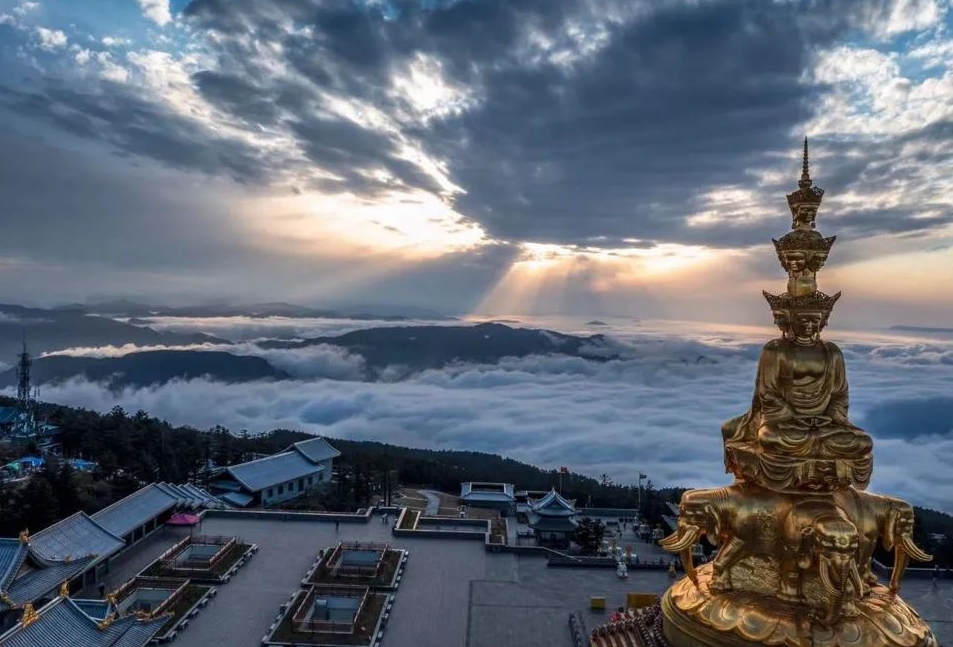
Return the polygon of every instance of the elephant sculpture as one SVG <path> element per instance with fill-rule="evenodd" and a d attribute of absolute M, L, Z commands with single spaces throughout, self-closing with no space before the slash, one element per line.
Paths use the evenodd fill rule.
<path fill-rule="evenodd" d="M 830 497 L 812 497 L 795 503 L 782 522 L 784 527 L 783 535 L 791 542 L 791 549 L 781 559 L 793 560 L 794 564 L 781 568 L 782 579 L 778 597 L 795 602 L 802 600 L 803 573 L 816 564 L 818 577 L 826 595 L 823 599 L 824 612 L 813 617 L 828 626 L 841 616 L 853 616 L 857 614 L 856 600 L 865 594 L 864 583 L 858 565 L 860 538 L 858 529 L 843 509 L 838 507 Z M 784 576 L 792 578 L 785 583 Z"/>
<path fill-rule="evenodd" d="M 886 551 L 894 550 L 894 563 L 888 588 L 892 594 L 896 594 L 899 590 L 901 580 L 911 557 L 918 561 L 930 561 L 933 557 L 919 548 L 913 541 L 914 513 L 913 507 L 905 501 L 892 497 L 848 489 L 837 494 L 838 505 L 843 508 L 854 521 L 858 529 L 860 540 L 860 550 L 859 561 L 863 570 L 864 592 L 869 591 L 869 586 L 877 583 L 877 578 L 871 570 L 872 559 L 878 538 Z"/>
<path fill-rule="evenodd" d="M 710 586 L 715 591 L 732 589 L 730 569 L 747 555 L 775 556 L 788 553 L 790 548 L 782 536 L 781 527 L 773 520 L 785 517 L 794 503 L 782 495 L 745 482 L 739 482 L 730 486 L 711 489 L 692 490 L 684 493 L 681 500 L 677 531 L 659 542 L 663 548 L 672 552 L 679 552 L 688 576 L 697 586 L 697 577 L 692 560 L 691 547 L 703 536 L 720 549 L 712 561 L 713 578 Z M 789 566 L 791 562 L 787 559 L 784 566 Z"/>
<path fill-rule="evenodd" d="M 857 529 L 845 511 L 828 496 L 801 498 L 770 491 L 749 483 L 741 482 L 727 487 L 686 492 L 682 497 L 677 531 L 660 542 L 664 549 L 680 553 L 687 575 L 697 586 L 698 581 L 692 560 L 691 546 L 703 535 L 720 548 L 712 563 L 711 589 L 714 593 L 734 589 L 731 579 L 731 568 L 747 556 L 759 556 L 779 559 L 778 597 L 793 602 L 801 601 L 803 573 L 816 565 L 819 579 L 827 593 L 829 602 L 821 620 L 828 622 L 841 615 L 853 613 L 852 600 L 864 590 L 857 562 L 861 540 Z"/>

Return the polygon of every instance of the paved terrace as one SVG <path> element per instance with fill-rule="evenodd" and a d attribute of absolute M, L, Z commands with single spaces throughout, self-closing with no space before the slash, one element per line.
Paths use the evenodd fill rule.
<path fill-rule="evenodd" d="M 567 622 L 568 612 L 580 611 L 589 629 L 605 622 L 608 616 L 587 611 L 590 595 L 606 595 L 609 610 L 624 603 L 625 592 L 663 592 L 671 582 L 664 571 L 633 571 L 627 581 L 619 580 L 611 569 L 548 568 L 544 559 L 503 553 L 486 553 L 481 542 L 463 540 L 394 538 L 378 517 L 365 524 L 342 523 L 336 533 L 333 523 L 210 518 L 203 521 L 202 534 L 232 535 L 260 545 L 260 552 L 226 584 L 219 587 L 219 594 L 176 640 L 177 647 L 257 647 L 277 613 L 279 605 L 286 601 L 316 557 L 318 550 L 342 540 L 385 541 L 411 553 L 383 641 L 384 647 L 572 647 Z M 953 581 L 944 581 L 935 589 L 929 580 L 907 580 L 904 585 L 904 595 L 932 625 L 943 645 L 953 645 Z M 109 575 L 117 581 L 132 575 L 177 540 L 180 533 L 159 533 L 130 551 L 124 563 Z M 650 557 L 657 548 L 631 541 L 640 556 Z"/>

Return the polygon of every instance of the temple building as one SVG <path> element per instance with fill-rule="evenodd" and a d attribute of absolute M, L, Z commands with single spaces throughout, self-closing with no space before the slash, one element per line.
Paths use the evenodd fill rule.
<path fill-rule="evenodd" d="M 308 491 L 330 482 L 332 477 L 333 460 L 341 454 L 322 437 L 296 442 L 278 454 L 218 469 L 210 485 L 213 492 L 221 499 L 236 507 L 245 507 L 253 505 L 271 506 L 300 497 Z"/>
<path fill-rule="evenodd" d="M 553 489 L 540 499 L 530 501 L 529 505 L 528 524 L 533 531 L 538 545 L 556 548 L 568 548 L 573 534 L 577 526 L 576 518 L 578 514 L 572 502 L 568 501 Z"/>
<path fill-rule="evenodd" d="M 143 618 L 133 614 L 119 617 L 114 613 L 100 617 L 104 603 L 93 600 L 73 600 L 66 596 L 67 591 L 63 590 L 61 594 L 37 610 L 32 604 L 26 604 L 19 622 L 0 636 L 0 647 L 62 647 L 66 645 L 77 647 L 144 647 L 167 621 L 167 617 Z"/>
<path fill-rule="evenodd" d="M 515 502 L 514 485 L 506 483 L 466 482 L 461 484 L 461 493 L 459 498 L 461 503 L 469 506 L 496 509 L 505 515 L 515 512 Z"/>

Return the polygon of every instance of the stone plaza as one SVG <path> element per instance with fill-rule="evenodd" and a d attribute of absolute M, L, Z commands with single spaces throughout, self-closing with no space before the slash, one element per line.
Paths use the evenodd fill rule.
<path fill-rule="evenodd" d="M 612 568 L 550 568 L 545 558 L 506 552 L 488 553 L 482 542 L 470 540 L 393 537 L 390 527 L 373 515 L 369 521 L 342 522 L 336 531 L 333 521 L 282 521 L 280 515 L 264 519 L 253 515 L 224 518 L 208 515 L 201 524 L 203 534 L 233 536 L 261 547 L 257 555 L 220 589 L 218 595 L 175 641 L 181 647 L 257 647 L 290 594 L 301 587 L 302 578 L 313 564 L 320 550 L 335 546 L 341 541 L 376 542 L 409 551 L 409 557 L 381 643 L 386 647 L 444 647 L 455 644 L 470 647 L 573 647 L 568 625 L 569 613 L 580 613 L 589 630 L 606 622 L 612 609 L 624 604 L 627 592 L 662 592 L 673 583 L 664 570 L 631 570 L 627 580 L 619 579 Z M 953 646 L 953 580 L 941 580 L 935 588 L 929 579 L 906 579 L 901 594 L 933 627 L 942 644 Z M 179 540 L 182 531 L 160 530 L 136 547 L 111 572 L 109 577 L 123 582 Z M 633 540 L 635 551 L 646 560 L 662 556 L 659 548 Z M 590 597 L 605 596 L 606 612 L 589 611 Z"/>

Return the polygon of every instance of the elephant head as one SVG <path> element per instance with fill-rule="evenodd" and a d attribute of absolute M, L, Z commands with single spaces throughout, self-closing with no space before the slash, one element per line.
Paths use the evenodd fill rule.
<path fill-rule="evenodd" d="M 679 515 L 677 528 L 675 532 L 661 540 L 658 544 L 666 551 L 679 553 L 686 574 L 693 583 L 698 587 L 698 579 L 693 560 L 692 549 L 702 536 L 707 536 L 712 544 L 717 545 L 720 531 L 717 513 L 709 503 L 688 501 L 683 499 Z"/>
<path fill-rule="evenodd" d="M 912 537 L 914 522 L 914 514 L 912 506 L 900 500 L 891 499 L 885 516 L 881 534 L 881 541 L 886 550 L 894 550 L 894 565 L 889 585 L 889 590 L 893 595 L 899 591 L 900 583 L 910 558 L 923 562 L 932 561 L 932 556 L 926 553 L 915 544 Z"/>
<path fill-rule="evenodd" d="M 813 560 L 813 555 L 817 555 L 818 575 L 822 586 L 829 597 L 826 614 L 818 619 L 824 624 L 830 624 L 842 615 L 851 616 L 856 614 L 856 599 L 863 595 L 865 587 L 858 568 L 857 557 L 859 553 L 859 534 L 856 527 L 849 521 L 839 516 L 818 518 L 809 529 L 805 529 L 806 550 L 802 550 L 799 556 L 798 566 L 803 569 L 808 568 Z"/>

